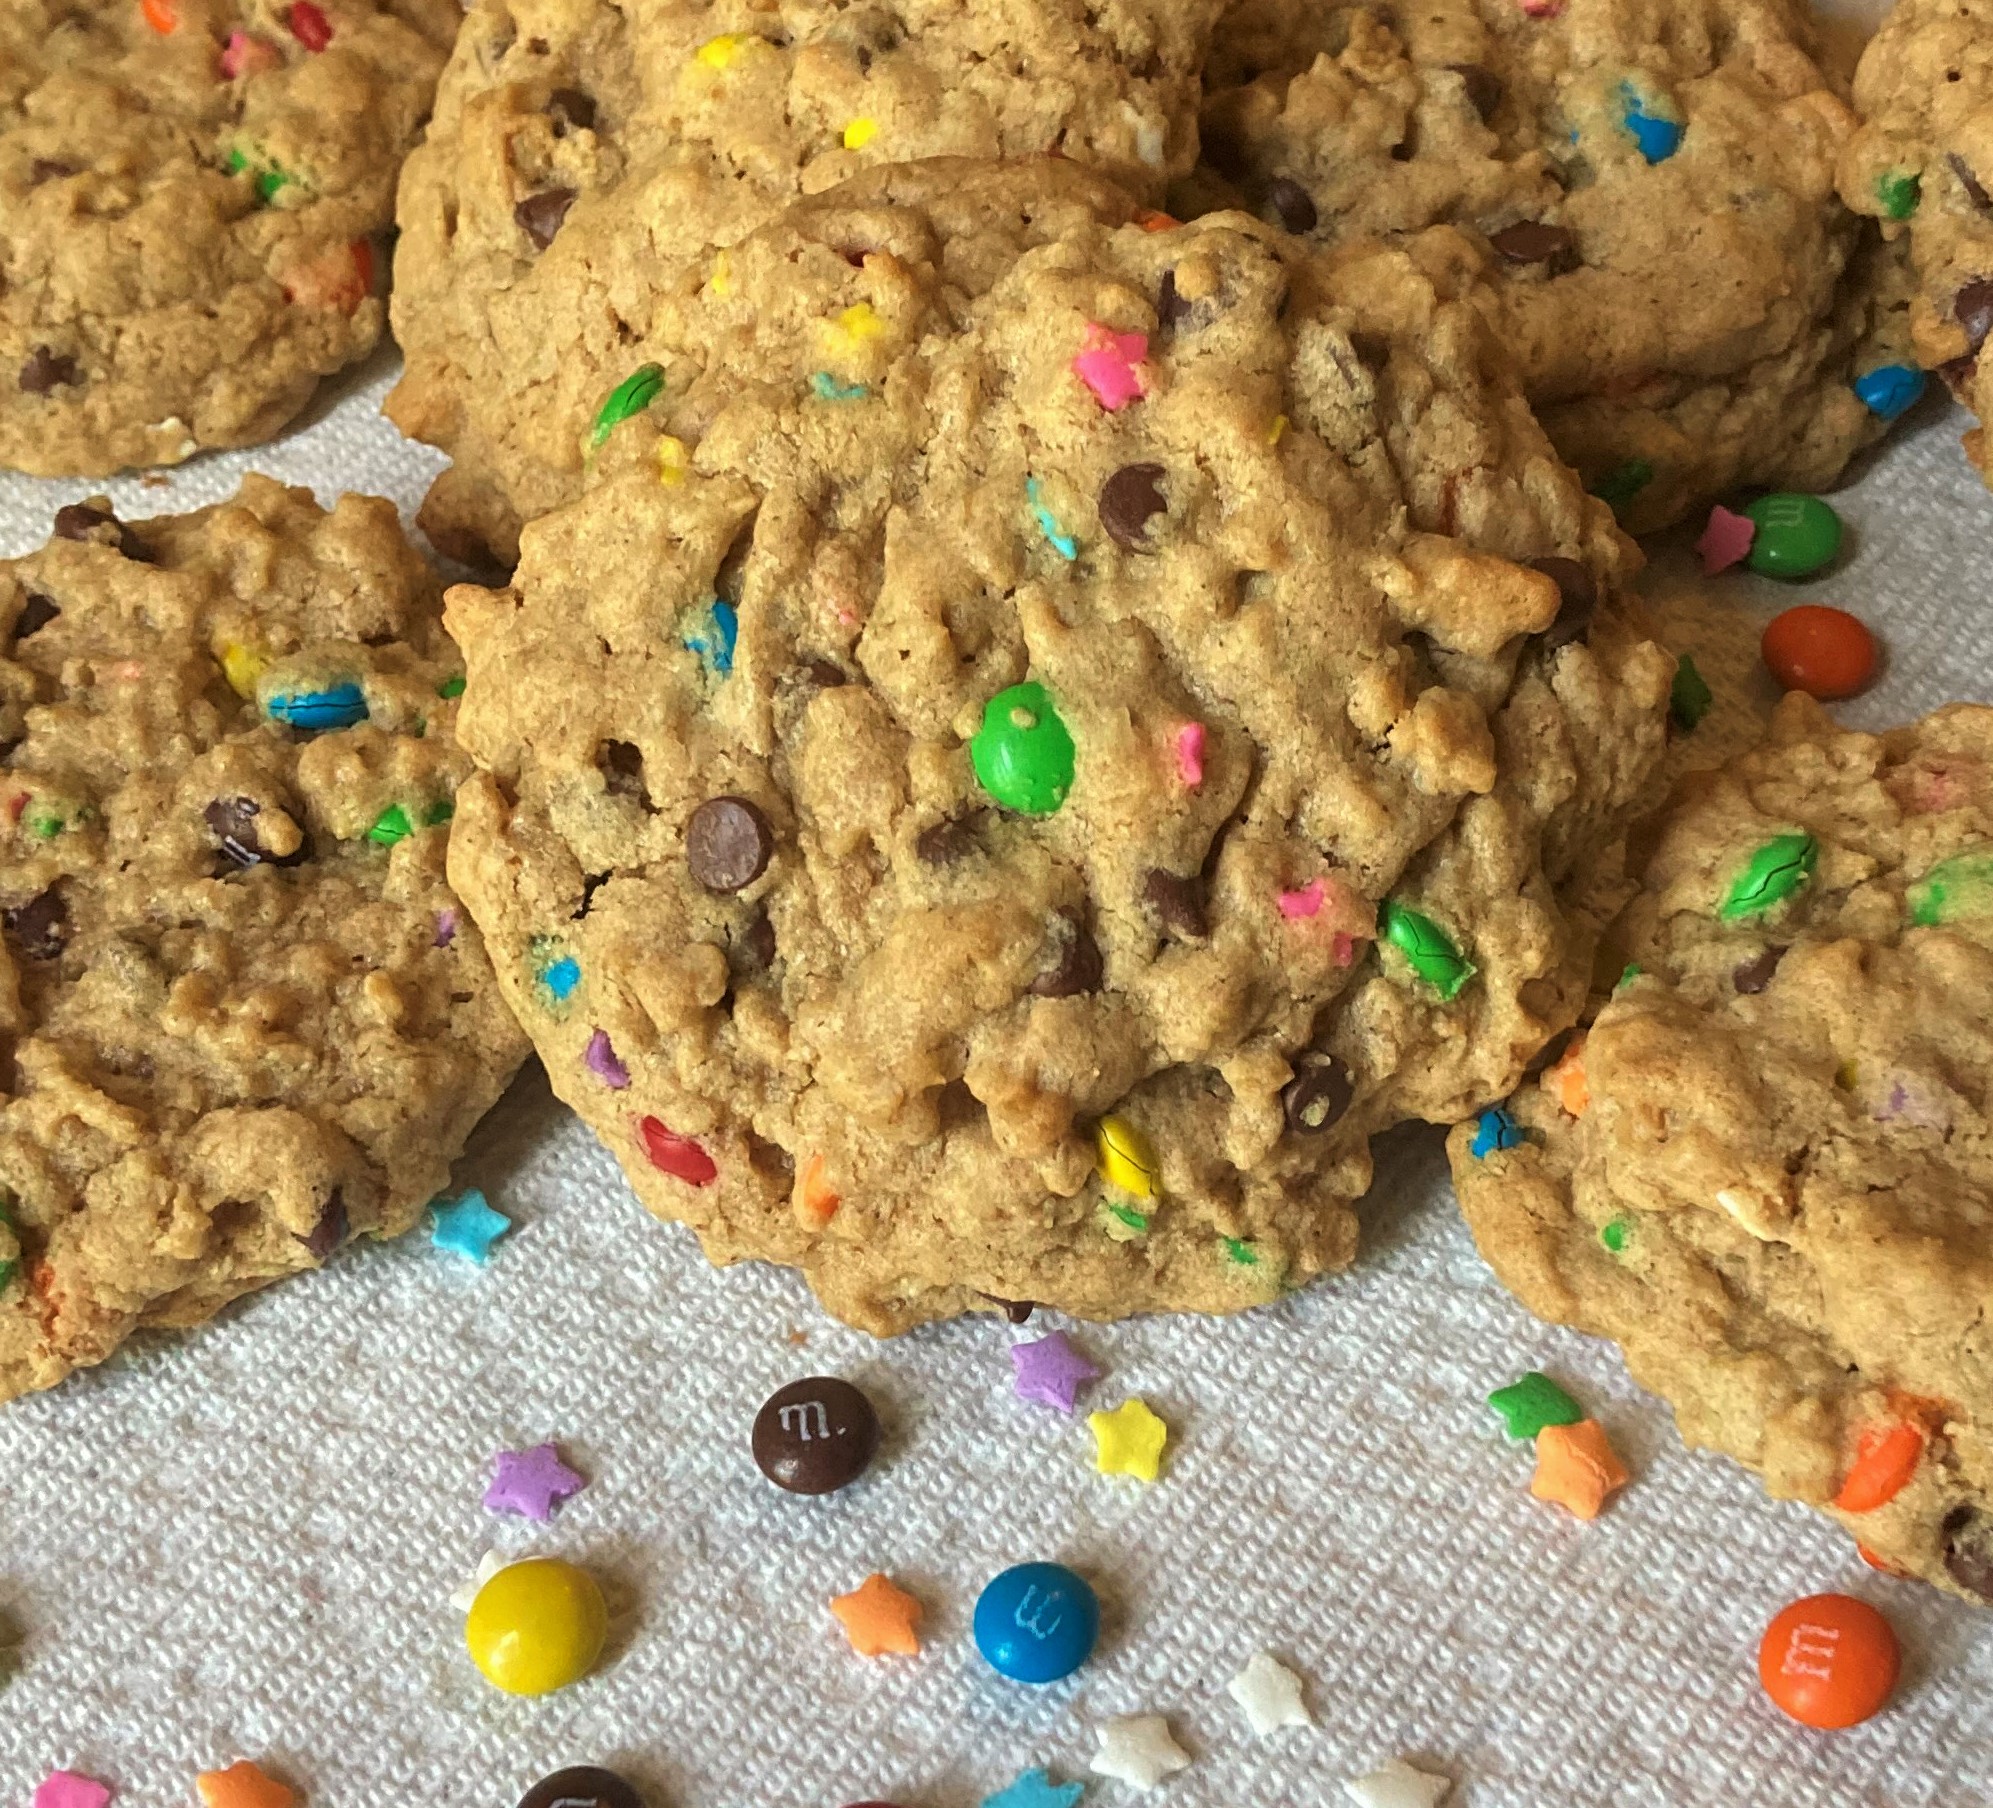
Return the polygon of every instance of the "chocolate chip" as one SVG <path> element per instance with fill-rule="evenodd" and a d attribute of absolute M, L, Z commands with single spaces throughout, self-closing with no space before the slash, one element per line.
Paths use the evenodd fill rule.
<path fill-rule="evenodd" d="M 1194 305 L 1179 294 L 1175 280 L 1174 269 L 1164 272 L 1159 285 L 1157 297 L 1157 311 L 1160 327 L 1165 332 L 1190 317 L 1194 310 Z"/>
<path fill-rule="evenodd" d="M 1530 561 L 1530 568 L 1550 577 L 1557 585 L 1561 600 L 1558 614 L 1541 635 L 1541 645 L 1547 651 L 1555 651 L 1585 637 L 1591 626 L 1597 603 L 1596 583 L 1589 569 L 1576 560 L 1553 556 Z"/>
<path fill-rule="evenodd" d="M 1965 389 L 1971 382 L 1975 374 L 1978 360 L 1976 353 L 1970 353 L 1944 362 L 1937 367 L 1937 373 L 1955 395 L 1963 399 Z"/>
<path fill-rule="evenodd" d="M 88 504 L 78 503 L 64 506 L 57 511 L 53 521 L 53 531 L 56 537 L 81 542 L 114 545 L 122 556 L 135 562 L 150 563 L 152 555 L 129 528 L 119 521 L 111 511 Z"/>
<path fill-rule="evenodd" d="M 769 1397 L 755 1418 L 751 1439 L 754 1461 L 768 1479 L 788 1492 L 810 1495 L 830 1494 L 857 1479 L 871 1462 L 880 1442 L 880 1426 L 872 1403 L 860 1389 L 837 1377 L 816 1377 L 788 1384 Z"/>
<path fill-rule="evenodd" d="M 538 249 L 545 250 L 553 241 L 576 197 L 576 190 L 556 185 L 519 200 L 514 209 L 515 221 Z"/>
<path fill-rule="evenodd" d="M 772 923 L 765 910 L 757 907 L 753 915 L 742 928 L 736 938 L 735 945 L 741 957 L 741 964 L 746 971 L 764 972 L 771 968 L 776 954 L 776 938 Z"/>
<path fill-rule="evenodd" d="M 847 673 L 834 662 L 820 658 L 812 658 L 806 662 L 805 673 L 810 683 L 824 689 L 841 687 L 850 681 Z"/>
<path fill-rule="evenodd" d="M 261 839 L 258 827 L 261 807 L 257 800 L 244 796 L 215 799 L 204 809 L 203 819 L 224 855 L 238 867 L 249 868 L 265 863 L 288 867 L 301 863 L 309 854 L 308 844 L 302 843 L 289 854 L 280 856 L 270 852 Z"/>
<path fill-rule="evenodd" d="M 1982 212 L 1993 212 L 1993 198 L 1979 181 L 1970 166 L 1960 154 L 1952 153 L 1949 157 L 1950 166 L 1964 188 L 1973 205 Z"/>
<path fill-rule="evenodd" d="M 17 641 L 29 637 L 54 620 L 61 612 L 59 605 L 50 596 L 37 592 L 29 592 L 15 624 L 14 633 Z"/>
<path fill-rule="evenodd" d="M 685 832 L 685 855 L 693 877 L 708 890 L 721 894 L 736 892 L 754 881 L 765 869 L 774 849 L 774 835 L 767 820 L 756 804 L 737 796 L 722 796 L 704 801 L 692 814 Z"/>
<path fill-rule="evenodd" d="M 1488 236 L 1491 246 L 1506 262 L 1517 265 L 1547 265 L 1554 275 L 1572 269 L 1577 261 L 1575 235 L 1567 228 L 1542 222 L 1524 221 L 1504 228 Z"/>
<path fill-rule="evenodd" d="M 30 185 L 38 186 L 47 181 L 71 177 L 81 173 L 80 167 L 60 160 L 37 158 L 30 165 Z"/>
<path fill-rule="evenodd" d="M 1097 943 L 1077 913 L 1058 912 L 1047 927 L 1056 952 L 1053 964 L 1040 972 L 1027 988 L 1032 995 L 1050 998 L 1064 998 L 1098 990 L 1103 976 L 1103 960 Z"/>
<path fill-rule="evenodd" d="M 1756 956 L 1737 965 L 1732 974 L 1734 990 L 1741 995 L 1761 995 L 1768 987 L 1787 950 L 1785 945 L 1770 945 Z"/>
<path fill-rule="evenodd" d="M 75 359 L 66 355 L 58 355 L 47 345 L 36 345 L 19 371 L 17 382 L 21 392 L 36 395 L 46 395 L 59 386 L 72 386 L 80 383 L 81 377 Z"/>
<path fill-rule="evenodd" d="M 1281 1100 L 1288 1128 L 1298 1134 L 1312 1135 L 1327 1131 L 1347 1113 L 1354 1096 L 1355 1084 L 1353 1072 L 1339 1057 L 1319 1051 L 1307 1051 L 1297 1058 L 1296 1076 L 1282 1089 Z"/>
<path fill-rule="evenodd" d="M 1036 1308 L 1036 1302 L 1012 1300 L 981 1292 L 980 1297 L 999 1307 L 1011 1325 L 1022 1325 L 1029 1322 Z"/>
<path fill-rule="evenodd" d="M 564 87 L 553 91 L 549 96 L 546 110 L 556 137 L 565 137 L 569 131 L 592 129 L 596 118 L 596 104 L 593 98 L 579 89 Z"/>
<path fill-rule="evenodd" d="M 1152 518 L 1166 511 L 1167 503 L 1160 486 L 1166 470 L 1160 464 L 1144 463 L 1121 467 L 1104 482 L 1098 498 L 1098 513 L 1103 528 L 1118 545 L 1133 551 L 1147 551 L 1147 525 Z"/>
<path fill-rule="evenodd" d="M 521 1800 L 517 1808 L 646 1808 L 643 1800 L 634 1787 L 616 1773 L 597 1766 L 584 1765 L 567 1767 L 540 1779 Z"/>
<path fill-rule="evenodd" d="M 313 1230 L 307 1235 L 298 1238 L 315 1260 L 323 1262 L 347 1240 L 349 1222 L 341 1188 L 335 1187 L 331 1192 Z"/>
<path fill-rule="evenodd" d="M 1292 233 L 1301 234 L 1311 231 L 1317 226 L 1319 216 L 1316 205 L 1306 189 L 1298 182 L 1288 176 L 1274 178 L 1268 189 L 1268 199 L 1283 226 Z"/>
<path fill-rule="evenodd" d="M 59 958 L 71 933 L 66 904 L 57 886 L 52 885 L 26 903 L 0 912 L 0 921 L 28 959 L 45 962 Z"/>
<path fill-rule="evenodd" d="M 915 849 L 918 858 L 925 864 L 936 866 L 951 864 L 978 851 L 979 845 L 976 830 L 984 812 L 973 811 L 964 817 L 944 819 L 922 830 L 916 838 Z"/>
<path fill-rule="evenodd" d="M 1993 327 L 1993 280 L 1977 278 L 1962 287 L 1956 294 L 1953 304 L 1954 317 L 1966 331 L 1970 352 L 1977 354 Z"/>
<path fill-rule="evenodd" d="M 1500 77 L 1483 65 L 1451 65 L 1452 71 L 1461 78 L 1468 100 L 1483 121 L 1489 120 L 1498 109 L 1504 94 L 1504 85 Z"/>
<path fill-rule="evenodd" d="M 1196 874 L 1186 878 L 1158 868 L 1150 871 L 1144 881 L 1142 895 L 1167 930 L 1181 937 L 1196 939 L 1206 935 L 1206 923 L 1202 881 Z"/>
<path fill-rule="evenodd" d="M 1993 1517 L 1969 1505 L 1962 1504 L 1951 1511 L 1941 1523 L 1941 1547 L 1945 1569 L 1954 1582 L 1972 1598 L 1993 1607 Z"/>

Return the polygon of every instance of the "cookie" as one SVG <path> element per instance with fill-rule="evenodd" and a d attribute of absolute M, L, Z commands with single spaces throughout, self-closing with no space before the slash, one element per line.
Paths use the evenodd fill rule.
<path fill-rule="evenodd" d="M 440 587 L 383 500 L 346 496 L 327 514 L 303 491 L 251 476 L 232 504 L 127 526 L 96 503 L 64 507 L 44 550 L 0 565 L 0 741 L 0 887 L 5 1065 L 0 1105 L 0 1399 L 45 1386 L 105 1357 L 137 1327 L 195 1325 L 240 1294 L 324 1262 L 349 1238 L 403 1233 L 446 1182 L 451 1161 L 525 1056 L 475 931 L 443 877 L 451 800 L 469 765 L 451 737 L 462 671 L 440 622 Z"/>
<path fill-rule="evenodd" d="M 1177 194 L 1177 212 L 1240 204 L 1318 242 L 1451 226 L 1488 286 L 1487 305 L 1556 446 L 1634 532 L 1661 527 L 1738 484 L 1823 488 L 1882 426 L 1852 381 L 1891 356 L 1885 267 L 1854 259 L 1859 228 L 1834 197 L 1834 165 L 1855 124 L 1837 83 L 1814 59 L 1808 23 L 1786 0 L 1588 0 L 1532 7 L 1509 0 L 1432 0 L 1415 8 L 1241 0 L 1216 36 L 1202 118 L 1204 166 Z"/>
<path fill-rule="evenodd" d="M 1123 193 L 1075 166 L 938 163 L 882 171 L 795 207 L 732 248 L 728 283 L 689 293 L 603 419 L 590 492 L 528 528 L 510 588 L 452 590 L 446 616 L 469 664 L 461 738 L 481 770 L 462 790 L 450 868 L 557 1088 L 605 1140 L 652 1211 L 693 1226 L 711 1257 L 794 1264 L 840 1318 L 879 1334 L 1008 1299 L 1094 1316 L 1252 1306 L 1351 1260 L 1371 1132 L 1408 1116 L 1450 1117 L 1501 1091 L 1582 1000 L 1591 951 L 1556 893 L 1613 871 L 1619 821 L 1659 756 L 1671 661 L 1629 629 L 1616 599 L 1637 555 L 1550 450 L 1446 261 L 1375 247 L 1332 259 L 1242 217 L 1157 230 Z"/>
<path fill-rule="evenodd" d="M 385 242 L 398 166 L 424 120 L 459 12 L 448 0 L 13 0 L 0 14 L 0 464 L 43 476 L 107 474 L 126 467 L 177 463 L 201 449 L 267 441 L 308 402 L 318 381 L 368 354 L 385 325 Z"/>
<path fill-rule="evenodd" d="M 1195 156 L 1198 71 L 1221 0 L 991 0 L 872 0 L 860 7 L 815 0 L 624 0 L 481 0 L 469 10 L 426 143 L 410 160 L 400 194 L 394 325 L 408 364 L 387 408 L 403 431 L 452 455 L 421 517 L 433 540 L 463 558 L 513 560 L 519 525 L 580 493 L 584 434 L 606 390 L 713 274 L 711 256 L 793 201 L 874 167 L 945 154 L 1010 159 L 1055 156 L 1101 168 L 1152 202 Z"/>
<path fill-rule="evenodd" d="M 1984 0 L 1899 0 L 1862 56 L 1853 87 L 1862 126 L 1840 155 L 1839 187 L 1848 207 L 1882 221 L 1882 230 L 1904 245 L 1914 272 L 1910 328 L 1917 363 L 1940 374 L 1956 396 L 1984 420 L 1993 409 L 1993 375 L 1981 370 L 1980 351 L 1993 325 L 1993 7 Z M 1967 456 L 1993 482 L 1982 429 L 1966 435 Z"/>
<path fill-rule="evenodd" d="M 1503 1281 L 1538 1315 L 1616 1339 L 1637 1379 L 1670 1401 L 1687 1442 L 1727 1453 L 1757 1471 L 1771 1493 L 1831 1512 L 1881 1564 L 1993 1606 L 1993 1241 L 1993 1131 L 1993 709 L 1958 705 L 1881 737 L 1843 732 L 1806 696 L 1782 703 L 1765 746 L 1687 784 L 1640 862 L 1642 889 L 1613 937 L 1633 965 L 1582 1041 L 1509 1103 L 1522 1144 L 1495 1119 L 1455 1129 L 1449 1146 L 1458 1196 L 1482 1251 Z"/>

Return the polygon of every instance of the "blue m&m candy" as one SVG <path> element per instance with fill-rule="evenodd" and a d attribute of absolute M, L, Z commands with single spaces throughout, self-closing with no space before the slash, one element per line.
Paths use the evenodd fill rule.
<path fill-rule="evenodd" d="M 320 690 L 269 695 L 265 707 L 270 717 L 289 726 L 311 732 L 350 727 L 366 720 L 369 712 L 365 697 L 359 685 L 349 679 Z"/>
<path fill-rule="evenodd" d="M 1918 401 L 1924 392 L 1926 381 L 1924 372 L 1914 367 L 1891 363 L 1877 368 L 1857 378 L 1853 386 L 1856 395 L 1872 412 L 1885 421 L 1894 421 Z"/>
<path fill-rule="evenodd" d="M 1028 1563 L 1005 1570 L 987 1585 L 978 1600 L 973 1617 L 974 1639 L 983 1656 L 998 1673 L 1014 1681 L 1038 1684 L 1057 1682 L 1076 1671 L 1090 1656 L 1098 1634 L 1099 1606 L 1094 1590 L 1080 1575 L 1057 1563 Z"/>

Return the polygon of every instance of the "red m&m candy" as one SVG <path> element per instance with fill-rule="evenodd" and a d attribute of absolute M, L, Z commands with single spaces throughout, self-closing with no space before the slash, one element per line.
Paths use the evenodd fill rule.
<path fill-rule="evenodd" d="M 1900 1672 L 1900 1645 L 1886 1617 L 1863 1601 L 1839 1594 L 1821 1594 L 1794 1603 L 1775 1616 L 1761 1642 L 1758 1661 L 1760 1682 L 1775 1705 L 1799 1723 L 1819 1729 L 1843 1729 L 1869 1719 L 1888 1702 Z"/>
<path fill-rule="evenodd" d="M 1803 691 L 1823 701 L 1842 700 L 1860 691 L 1872 679 L 1877 661 L 1876 641 L 1863 623 L 1849 613 L 1826 605 L 1806 604 L 1782 612 L 1766 627 L 1760 647 L 1765 664 L 1784 689 Z"/>

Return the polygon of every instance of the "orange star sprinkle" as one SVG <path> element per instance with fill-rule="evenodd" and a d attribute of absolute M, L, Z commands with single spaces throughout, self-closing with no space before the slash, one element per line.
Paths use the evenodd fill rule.
<path fill-rule="evenodd" d="M 198 1791 L 206 1808 L 293 1808 L 299 1799 L 293 1790 L 272 1778 L 251 1761 L 239 1760 L 224 1770 L 198 1774 L 196 1781 Z"/>
<path fill-rule="evenodd" d="M 915 1656 L 921 1648 L 916 1628 L 923 1614 L 922 1603 L 881 1574 L 874 1573 L 854 1592 L 830 1600 L 830 1609 L 842 1625 L 854 1650 L 867 1658 L 890 1654 Z"/>
<path fill-rule="evenodd" d="M 1609 1497 L 1631 1479 L 1598 1422 L 1586 1419 L 1570 1425 L 1545 1427 L 1536 1437 L 1537 1467 L 1530 1489 L 1535 1497 L 1564 1507 L 1581 1519 L 1589 1521 L 1597 1517 Z"/>

